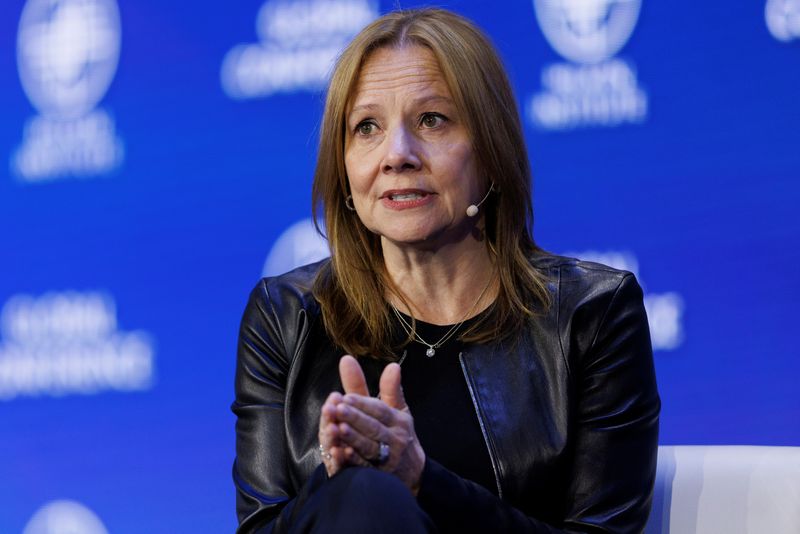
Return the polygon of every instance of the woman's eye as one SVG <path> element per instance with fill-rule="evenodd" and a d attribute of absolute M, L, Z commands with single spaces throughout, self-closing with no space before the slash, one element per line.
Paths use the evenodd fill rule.
<path fill-rule="evenodd" d="M 374 131 L 375 125 L 370 122 L 362 122 L 356 126 L 356 132 L 361 135 L 371 135 Z"/>
<path fill-rule="evenodd" d="M 446 119 L 442 115 L 435 113 L 427 113 L 422 116 L 421 123 L 423 127 L 430 128 L 434 128 L 440 126 Z"/>

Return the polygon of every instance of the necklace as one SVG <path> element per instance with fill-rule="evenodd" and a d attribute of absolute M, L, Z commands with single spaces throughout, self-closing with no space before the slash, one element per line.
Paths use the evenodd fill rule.
<path fill-rule="evenodd" d="M 391 308 L 398 319 L 404 331 L 418 342 L 428 347 L 426 351 L 426 356 L 430 358 L 434 356 L 437 349 L 442 346 L 454 336 L 480 302 L 491 284 L 494 276 L 490 276 L 489 280 L 475 302 L 464 315 L 460 321 L 449 329 L 439 340 L 434 343 L 430 343 L 424 340 L 417 332 L 413 325 L 408 323 L 395 306 L 396 305 L 390 303 Z M 412 322 L 414 320 L 412 315 Z"/>

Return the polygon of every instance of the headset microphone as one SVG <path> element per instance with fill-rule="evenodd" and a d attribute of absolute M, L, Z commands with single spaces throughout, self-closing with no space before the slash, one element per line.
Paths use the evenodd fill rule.
<path fill-rule="evenodd" d="M 479 206 L 483 204 L 487 199 L 489 195 L 492 191 L 494 186 L 494 182 L 492 182 L 489 189 L 486 194 L 481 201 L 477 204 L 472 204 L 466 209 L 466 213 L 468 217 L 473 217 L 477 215 L 479 211 Z"/>

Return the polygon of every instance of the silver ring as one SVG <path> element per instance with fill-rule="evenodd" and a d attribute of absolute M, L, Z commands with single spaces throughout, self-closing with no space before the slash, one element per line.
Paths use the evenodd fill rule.
<path fill-rule="evenodd" d="M 379 450 L 378 457 L 370 461 L 371 465 L 378 466 L 384 465 L 388 461 L 390 452 L 390 448 L 387 444 L 383 442 L 379 442 Z"/>
<path fill-rule="evenodd" d="M 319 447 L 319 453 L 323 461 L 329 460 L 333 457 L 332 456 L 329 451 L 325 449 L 323 445 L 320 442 Z"/>

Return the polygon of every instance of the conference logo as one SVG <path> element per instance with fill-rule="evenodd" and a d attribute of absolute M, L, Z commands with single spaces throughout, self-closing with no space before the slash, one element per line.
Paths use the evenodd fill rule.
<path fill-rule="evenodd" d="M 18 397 L 61 396 L 75 394 L 89 395 L 109 391 L 131 392 L 150 389 L 154 381 L 154 349 L 151 336 L 142 331 L 123 331 L 118 324 L 115 301 L 108 293 L 96 291 L 61 291 L 41 295 L 15 294 L 7 300 L 0 311 L 0 401 L 9 401 Z"/>
<path fill-rule="evenodd" d="M 639 85 L 635 65 L 616 56 L 629 40 L 635 28 L 642 0 L 532 0 L 537 20 L 543 34 L 554 50 L 568 61 L 545 66 L 541 73 L 541 90 L 529 97 L 526 106 L 526 114 L 533 125 L 546 130 L 561 130 L 593 126 L 615 126 L 626 123 L 641 123 L 646 119 L 648 103 L 647 95 Z"/>
<path fill-rule="evenodd" d="M 277 93 L 287 93 L 299 91 L 317 91 L 324 88 L 330 75 L 335 59 L 344 47 L 361 29 L 378 16 L 378 2 L 374 0 L 269 0 L 261 6 L 256 18 L 256 30 L 259 42 L 237 44 L 224 57 L 220 74 L 223 91 L 232 99 L 247 99 L 268 97 Z"/>
<path fill-rule="evenodd" d="M 800 0 L 767 0 L 765 8 L 765 14 L 766 24 L 768 29 L 775 39 L 784 42 L 789 42 L 800 37 Z"/>
<path fill-rule="evenodd" d="M 48 503 L 40 508 L 29 521 L 23 530 L 23 534 L 109 534 L 101 520 L 89 509 L 76 501 L 68 500 L 56 500 Z"/>
<path fill-rule="evenodd" d="M 676 292 L 651 293 L 645 290 L 643 299 L 648 319 L 652 346 L 654 351 L 670 351 L 678 348 L 684 343 L 684 333 L 683 316 L 685 308 L 684 298 Z M 580 252 L 566 252 L 564 256 L 579 258 L 585 261 L 589 261 L 632 272 L 636 277 L 642 287 L 646 288 L 639 273 L 640 269 L 638 258 L 632 253 L 628 251 L 604 251 L 589 250 Z"/>
<path fill-rule="evenodd" d="M 262 272 L 262 276 L 274 276 L 282 274 L 295 268 L 322 260 L 330 255 L 327 240 L 318 233 L 312 221 L 309 217 L 293 224 L 281 234 L 272 247 L 265 262 Z"/>
<path fill-rule="evenodd" d="M 17 43 L 17 59 L 20 82 L 27 97 L 38 113 L 27 121 L 24 127 L 22 143 L 11 157 L 11 171 L 24 182 L 35 183 L 70 177 L 91 177 L 106 173 L 116 168 L 122 163 L 124 152 L 122 141 L 117 136 L 113 117 L 98 105 L 106 93 L 115 75 L 119 57 L 121 34 L 118 8 L 114 0 L 28 0 L 23 9 L 19 25 Z"/>

